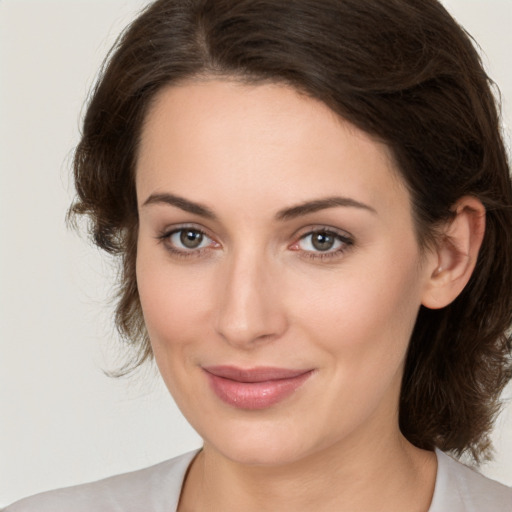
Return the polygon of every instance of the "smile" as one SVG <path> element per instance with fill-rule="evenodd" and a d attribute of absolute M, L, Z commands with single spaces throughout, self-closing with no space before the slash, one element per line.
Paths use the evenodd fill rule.
<path fill-rule="evenodd" d="M 213 391 L 222 401 L 236 408 L 251 410 L 265 409 L 282 401 L 296 391 L 312 374 L 314 370 L 296 370 L 266 367 L 260 367 L 252 369 L 245 369 L 229 366 L 216 366 L 203 368 Z"/>

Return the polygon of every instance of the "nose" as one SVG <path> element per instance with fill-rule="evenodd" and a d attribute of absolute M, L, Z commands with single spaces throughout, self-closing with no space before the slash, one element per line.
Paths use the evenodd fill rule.
<path fill-rule="evenodd" d="M 284 291 L 270 263 L 253 255 L 235 257 L 227 264 L 219 286 L 219 295 L 217 303 L 217 312 L 216 327 L 217 331 L 226 342 L 235 347 L 250 350 L 263 343 L 275 340 L 281 336 L 287 330 L 287 318 L 282 298 Z"/>

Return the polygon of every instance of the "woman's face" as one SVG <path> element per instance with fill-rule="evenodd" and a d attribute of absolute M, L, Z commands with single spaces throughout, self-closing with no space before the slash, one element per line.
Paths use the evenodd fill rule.
<path fill-rule="evenodd" d="M 414 230 L 409 195 L 397 173 L 386 147 L 333 114 L 326 106 L 283 85 L 249 85 L 216 80 L 191 82 L 161 91 L 149 113 L 142 133 L 136 180 L 140 219 L 138 244 L 137 279 L 143 312 L 158 367 L 179 407 L 210 448 L 237 462 L 273 465 L 295 461 L 325 449 L 354 447 L 358 442 L 382 442 L 398 433 L 398 394 L 408 342 L 431 271 L 433 255 L 421 258 Z"/>

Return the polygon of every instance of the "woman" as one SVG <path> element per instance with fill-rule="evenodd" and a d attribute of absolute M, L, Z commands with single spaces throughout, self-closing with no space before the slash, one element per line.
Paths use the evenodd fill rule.
<path fill-rule="evenodd" d="M 442 453 L 469 454 L 479 461 L 488 454 L 488 434 L 497 412 L 500 392 L 511 377 L 509 329 L 511 305 L 511 186 L 496 108 L 485 73 L 468 37 L 435 0 L 267 0 L 160 0 L 149 6 L 120 39 L 92 95 L 74 162 L 78 197 L 71 214 L 90 216 L 95 243 L 122 258 L 124 272 L 116 319 L 121 332 L 139 345 L 136 366 L 153 356 L 174 399 L 204 441 L 204 449 L 138 472 L 21 501 L 6 510 L 218 510 L 421 511 L 512 510 L 512 491 L 471 471 Z"/>

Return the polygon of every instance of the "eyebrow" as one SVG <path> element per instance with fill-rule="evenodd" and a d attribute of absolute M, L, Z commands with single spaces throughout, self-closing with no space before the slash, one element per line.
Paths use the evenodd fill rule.
<path fill-rule="evenodd" d="M 289 220 L 308 214 L 322 210 L 335 207 L 352 207 L 366 210 L 376 214 L 376 210 L 370 206 L 348 197 L 334 196 L 305 202 L 295 206 L 281 210 L 276 215 L 276 219 L 282 221 Z"/>
<path fill-rule="evenodd" d="M 212 220 L 216 220 L 217 218 L 213 211 L 207 207 L 198 203 L 186 199 L 182 197 L 167 193 L 159 193 L 157 194 L 151 194 L 142 205 L 142 207 L 153 204 L 168 204 L 179 208 L 187 212 Z"/>
<path fill-rule="evenodd" d="M 336 196 L 307 201 L 298 205 L 281 210 L 275 215 L 276 220 L 283 221 L 289 220 L 325 209 L 337 207 L 351 207 L 366 210 L 372 213 L 377 214 L 376 210 L 370 206 L 348 197 Z M 179 208 L 187 212 L 212 220 L 217 220 L 217 217 L 211 209 L 203 205 L 173 194 L 165 193 L 158 193 L 156 194 L 151 194 L 142 205 L 142 207 L 153 204 L 168 204 Z"/>

